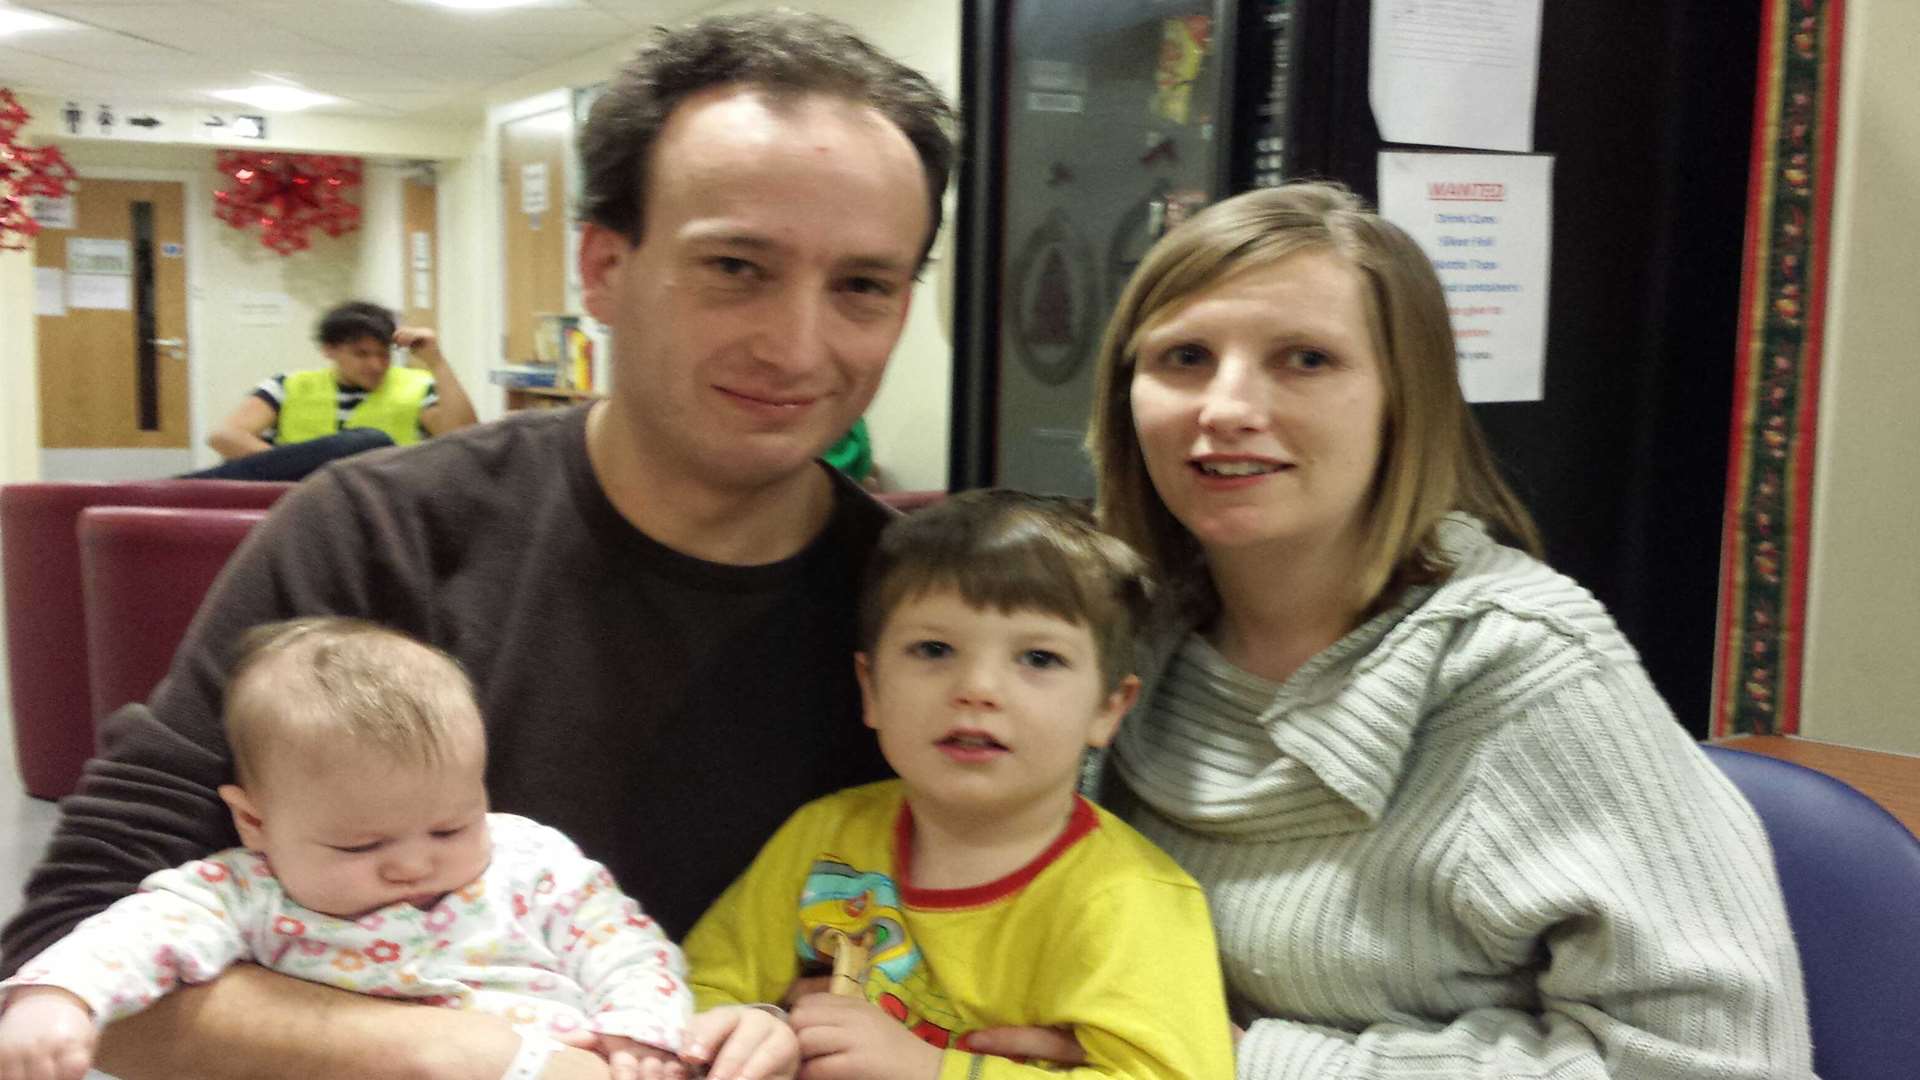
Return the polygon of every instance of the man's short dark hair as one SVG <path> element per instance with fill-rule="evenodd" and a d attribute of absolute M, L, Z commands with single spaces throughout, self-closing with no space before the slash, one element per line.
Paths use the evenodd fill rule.
<path fill-rule="evenodd" d="M 397 326 L 394 314 L 383 306 L 365 301 L 350 301 L 338 305 L 324 314 L 318 325 L 316 336 L 321 346 L 330 347 L 347 344 L 367 338 L 377 339 L 383 344 L 391 342 Z"/>
<path fill-rule="evenodd" d="M 579 141 L 585 175 L 582 211 L 585 219 L 639 243 L 644 227 L 642 217 L 652 149 L 671 112 L 687 97 L 712 87 L 735 84 L 759 87 L 778 95 L 831 94 L 871 107 L 891 121 L 909 140 L 921 161 L 927 185 L 930 228 L 920 257 L 923 263 L 942 221 L 942 200 L 953 161 L 953 112 L 943 96 L 923 75 L 877 50 L 843 23 L 820 16 L 783 9 L 742 15 L 711 17 L 681 29 L 659 28 L 654 41 L 640 50 L 595 102 Z"/>

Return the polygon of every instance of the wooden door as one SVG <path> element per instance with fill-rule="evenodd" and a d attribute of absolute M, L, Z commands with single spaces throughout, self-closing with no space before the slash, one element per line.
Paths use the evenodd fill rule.
<path fill-rule="evenodd" d="M 501 159 L 503 167 L 506 336 L 504 357 L 510 362 L 527 362 L 535 356 L 534 331 L 537 315 L 565 311 L 568 218 L 566 165 L 570 115 L 564 108 L 508 122 L 501 127 Z"/>
<path fill-rule="evenodd" d="M 189 436 L 186 303 L 182 184 L 170 182 L 82 179 L 76 186 L 74 229 L 43 231 L 36 243 L 35 265 L 49 297 L 57 291 L 64 314 L 42 313 L 37 320 L 41 446 L 50 449 L 187 448 Z"/>
<path fill-rule="evenodd" d="M 405 325 L 437 327 L 437 316 L 435 312 L 439 269 L 437 265 L 437 200 L 435 182 L 429 177 L 408 177 L 402 184 L 403 199 L 402 276 L 405 298 L 402 310 L 402 320 Z"/>

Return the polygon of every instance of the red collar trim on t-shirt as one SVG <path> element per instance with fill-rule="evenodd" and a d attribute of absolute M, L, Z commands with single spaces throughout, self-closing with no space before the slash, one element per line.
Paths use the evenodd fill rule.
<path fill-rule="evenodd" d="M 1090 803 L 1076 793 L 1070 818 L 1062 832 L 1036 857 L 1020 868 L 996 880 L 975 886 L 945 889 L 918 888 L 911 883 L 913 819 L 910 805 L 903 801 L 896 821 L 894 841 L 894 861 L 897 881 L 902 899 L 907 906 L 920 909 L 961 909 L 982 906 L 1017 893 L 1072 846 L 1099 827 L 1099 821 Z"/>

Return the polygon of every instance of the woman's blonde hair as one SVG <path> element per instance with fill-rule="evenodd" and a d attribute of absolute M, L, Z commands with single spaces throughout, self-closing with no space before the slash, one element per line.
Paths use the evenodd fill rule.
<path fill-rule="evenodd" d="M 1130 390 L 1140 335 L 1173 309 L 1239 272 L 1272 265 L 1302 252 L 1332 252 L 1361 274 L 1369 330 L 1382 366 L 1386 397 L 1380 455 L 1355 585 L 1359 606 L 1371 610 L 1386 605 L 1407 585 L 1438 580 L 1450 570 L 1436 539 L 1442 517 L 1456 509 L 1476 515 L 1504 538 L 1540 555 L 1540 539 L 1530 516 L 1500 476 L 1482 434 L 1461 393 L 1445 295 L 1428 258 L 1411 238 L 1339 184 L 1301 182 L 1242 194 L 1213 205 L 1172 231 L 1149 251 L 1124 290 L 1099 349 L 1088 447 L 1096 470 L 1100 524 L 1144 554 L 1171 592 L 1210 612 L 1219 605 L 1197 541 L 1170 513 L 1147 477 L 1131 408 Z"/>

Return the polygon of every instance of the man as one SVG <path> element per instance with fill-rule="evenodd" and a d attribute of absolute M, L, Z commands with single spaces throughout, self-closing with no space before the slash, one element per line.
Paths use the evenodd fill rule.
<path fill-rule="evenodd" d="M 424 437 L 442 435 L 478 422 L 461 382 L 439 349 L 435 332 L 425 327 L 398 326 L 391 311 L 366 301 L 350 301 L 331 308 L 319 321 L 316 336 L 327 366 L 269 376 L 208 437 L 208 445 L 232 462 L 282 447 L 311 442 L 348 430 L 376 430 L 388 435 L 389 444 L 410 445 Z M 397 345 L 417 357 L 421 367 L 393 367 L 391 351 Z"/>
<path fill-rule="evenodd" d="M 814 458 L 861 414 L 876 389 L 934 234 L 952 153 L 947 105 L 926 81 L 827 19 L 779 13 L 706 21 L 645 48 L 596 104 L 581 141 L 587 181 L 580 269 L 588 311 L 613 328 L 614 396 L 588 409 L 530 415 L 335 466 L 306 481 L 250 539 L 208 601 L 148 710 L 126 709 L 104 729 L 105 755 L 92 764 L 5 940 L 7 970 L 156 869 L 231 843 L 214 790 L 231 772 L 218 718 L 226 648 L 247 626 L 296 613 L 366 615 L 447 648 L 474 676 L 490 730 L 489 785 L 496 809 L 528 815 L 569 833 L 678 937 L 790 812 L 811 797 L 882 773 L 860 721 L 850 661 L 857 580 L 886 512 Z M 109 1029 L 101 1045 L 102 1068 L 124 1077 L 499 1077 L 515 1059 L 518 1037 L 496 1019 L 357 998 L 245 968 Z M 597 1057 L 569 1050 L 545 1065 L 546 1080 L 605 1077 Z"/>
<path fill-rule="evenodd" d="M 186 475 L 199 478 L 298 481 L 333 460 L 392 445 L 409 445 L 475 424 L 478 418 L 463 385 L 440 349 L 435 332 L 425 327 L 397 326 L 393 312 L 366 301 L 348 301 L 329 310 L 319 322 L 316 337 L 328 365 L 271 376 L 260 383 L 210 435 L 207 444 L 228 460 L 218 466 Z M 393 366 L 392 349 L 407 349 L 419 366 Z"/>

